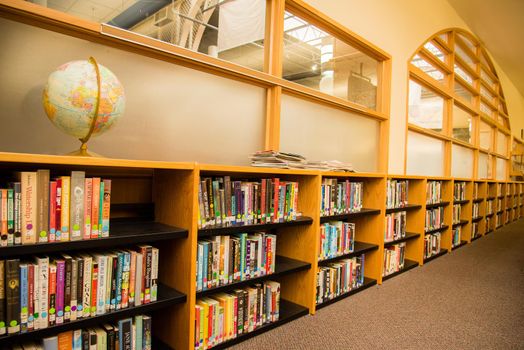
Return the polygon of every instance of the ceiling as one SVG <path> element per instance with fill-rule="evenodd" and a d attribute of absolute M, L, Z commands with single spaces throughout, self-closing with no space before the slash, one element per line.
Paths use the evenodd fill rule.
<path fill-rule="evenodd" d="M 489 52 L 519 91 L 522 96 L 524 96 L 524 66 L 522 62 L 524 58 L 524 0 L 447 0 L 451 5 L 464 20 L 473 32 L 483 43 Z"/>

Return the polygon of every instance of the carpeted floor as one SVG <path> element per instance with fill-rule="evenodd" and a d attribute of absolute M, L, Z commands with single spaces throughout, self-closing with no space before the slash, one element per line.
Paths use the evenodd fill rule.
<path fill-rule="evenodd" d="M 381 286 L 376 286 L 322 309 L 314 316 L 307 316 L 239 344 L 231 349 L 383 349 L 524 349 L 524 220 L 521 219 L 453 252 L 387 281 Z"/>

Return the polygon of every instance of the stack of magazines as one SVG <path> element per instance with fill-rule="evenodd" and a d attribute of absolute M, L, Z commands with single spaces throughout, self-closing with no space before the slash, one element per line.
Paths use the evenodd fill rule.
<path fill-rule="evenodd" d="M 265 151 L 261 151 L 254 153 L 251 157 L 251 166 L 262 167 L 282 168 L 289 169 L 308 169 L 328 171 L 341 171 L 352 172 L 354 171 L 351 163 L 346 163 L 335 160 L 329 161 L 309 161 L 303 156 L 297 154 L 280 152 L 278 151 L 269 150 Z"/>

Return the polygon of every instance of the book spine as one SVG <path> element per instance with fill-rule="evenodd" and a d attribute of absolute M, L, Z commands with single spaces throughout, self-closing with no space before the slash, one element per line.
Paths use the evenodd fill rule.
<path fill-rule="evenodd" d="M 110 297 L 110 310 L 116 310 L 117 302 L 117 282 L 119 265 L 119 261 L 118 254 L 117 254 L 112 257 L 113 262 L 112 269 L 112 276 L 110 288 L 111 288 Z"/>
<path fill-rule="evenodd" d="M 85 173 L 82 171 L 72 171 L 70 179 L 70 231 L 71 233 L 70 237 L 71 241 L 83 240 L 84 236 L 84 214 L 85 178 Z"/>
<path fill-rule="evenodd" d="M 21 183 L 19 182 L 10 183 L 14 193 L 14 233 L 13 237 L 14 245 L 18 245 L 22 244 L 22 204 Z M 8 236 L 8 244 L 9 242 L 9 234 Z"/>
<path fill-rule="evenodd" d="M 40 274 L 38 261 L 31 265 L 33 266 L 33 286 L 34 290 L 33 295 L 33 321 L 34 329 L 41 329 L 41 321 L 39 317 L 40 307 L 40 289 L 39 278 Z"/>
<path fill-rule="evenodd" d="M 116 301 L 115 308 L 117 310 L 121 309 L 122 305 L 122 283 L 123 279 L 124 261 L 124 255 L 121 251 L 118 254 L 118 262 L 116 274 L 116 279 L 115 277 L 116 283 L 115 297 Z"/>
<path fill-rule="evenodd" d="M 73 331 L 72 348 L 72 350 L 82 350 L 82 331 L 81 329 L 77 329 Z"/>
<path fill-rule="evenodd" d="M 143 334 L 142 336 L 143 340 L 142 347 L 143 350 L 151 350 L 152 348 L 152 321 L 151 317 L 145 315 L 142 319 L 143 324 L 142 326 L 143 330 Z"/>
<path fill-rule="evenodd" d="M 5 260 L 0 260 L 0 336 L 5 335 L 7 331 L 6 324 L 7 323 L 6 316 L 6 294 L 5 285 L 6 279 L 5 281 L 6 276 L 5 271 Z"/>
<path fill-rule="evenodd" d="M 47 328 L 49 323 L 48 318 L 48 314 L 49 306 L 48 302 L 49 280 L 49 257 L 37 258 L 39 269 L 39 278 L 38 276 L 40 296 L 39 300 L 40 308 L 39 314 L 40 324 L 40 328 Z"/>
<path fill-rule="evenodd" d="M 78 281 L 79 277 L 78 272 L 78 259 L 72 257 L 71 262 L 71 279 L 70 283 L 71 287 L 70 318 L 71 321 L 75 321 L 77 318 L 77 305 L 78 301 L 77 296 Z"/>
<path fill-rule="evenodd" d="M 146 304 L 151 302 L 151 282 L 152 254 L 152 248 L 151 246 L 147 246 L 145 256 L 145 264 L 144 285 L 144 303 Z"/>
<path fill-rule="evenodd" d="M 91 219 L 91 238 L 99 238 L 99 221 L 100 189 L 100 184 L 101 186 L 100 178 L 92 178 L 92 196 Z"/>
<path fill-rule="evenodd" d="M 0 237 L 1 241 L 0 245 L 3 246 L 7 246 L 8 244 L 7 220 L 7 190 L 3 189 L 0 189 Z"/>
<path fill-rule="evenodd" d="M 56 200 L 55 208 L 56 206 L 55 213 L 56 213 L 55 218 L 55 224 L 56 228 L 55 239 L 57 241 L 61 241 L 62 239 L 62 229 L 61 220 L 62 214 L 61 216 L 62 207 L 62 180 L 63 179 L 60 178 L 56 179 L 56 195 L 55 202 Z"/>
<path fill-rule="evenodd" d="M 107 280 L 106 276 L 107 272 L 107 256 L 103 255 L 97 255 L 98 271 L 98 289 L 96 297 L 96 314 L 101 315 L 105 313 L 106 289 L 107 288 L 106 284 Z"/>
<path fill-rule="evenodd" d="M 61 206 L 61 241 L 70 241 L 70 213 L 71 197 L 71 193 L 70 188 L 71 180 L 69 176 L 61 176 L 62 184 L 62 188 L 61 186 L 62 191 Z"/>
<path fill-rule="evenodd" d="M 48 238 L 49 242 L 56 242 L 56 232 L 57 228 L 56 223 L 56 197 L 57 185 L 56 181 L 51 181 L 49 184 L 49 216 L 48 214 L 49 227 Z"/>
<path fill-rule="evenodd" d="M 130 251 L 130 267 L 129 288 L 129 306 L 134 308 L 135 304 L 135 298 L 136 294 L 135 290 L 136 282 L 136 265 L 137 253 L 134 251 Z"/>
<path fill-rule="evenodd" d="M 76 311 L 76 318 L 79 319 L 83 317 L 83 308 L 84 282 L 85 262 L 84 258 L 78 256 L 77 261 L 77 268 L 76 291 L 76 300 L 77 304 Z"/>
<path fill-rule="evenodd" d="M 82 300 L 82 305 L 83 317 L 89 317 L 90 315 L 91 292 L 92 272 L 92 258 L 89 256 L 83 256 L 83 263 L 84 267 L 83 272 L 83 284 L 82 291 L 83 289 Z"/>
<path fill-rule="evenodd" d="M 35 231 L 36 219 L 36 173 L 28 172 L 23 172 L 21 175 L 22 203 L 22 244 L 31 244 L 36 243 L 36 235 Z"/>
<path fill-rule="evenodd" d="M 20 332 L 20 290 L 19 286 L 20 282 L 19 277 L 19 259 L 11 259 L 6 261 L 5 265 L 6 281 L 6 307 L 7 329 L 7 334 L 14 334 Z"/>
<path fill-rule="evenodd" d="M 123 255 L 123 264 L 122 273 L 121 296 L 122 294 L 121 301 L 121 308 L 127 308 L 129 305 L 129 287 L 130 263 L 131 257 L 129 252 L 124 252 Z"/>
<path fill-rule="evenodd" d="M 60 324 L 64 323 L 64 301 L 65 279 L 65 260 L 57 260 L 56 263 L 56 324 Z"/>
<path fill-rule="evenodd" d="M 135 287 L 135 306 L 138 306 L 142 304 L 142 293 L 143 271 L 143 256 L 141 253 L 137 253 L 136 256 L 136 266 Z"/>
<path fill-rule="evenodd" d="M 24 263 L 19 265 L 20 271 L 20 324 L 21 332 L 28 332 L 28 265 Z"/>
<path fill-rule="evenodd" d="M 109 237 L 110 223 L 110 210 L 111 188 L 111 180 L 103 180 L 104 186 L 103 199 L 101 200 L 102 210 L 102 220 L 101 237 Z"/>
<path fill-rule="evenodd" d="M 72 258 L 69 256 L 64 256 L 65 264 L 65 275 L 64 298 L 64 322 L 69 322 L 71 319 L 72 294 Z"/>
<path fill-rule="evenodd" d="M 34 330 L 34 298 L 35 294 L 34 283 L 34 264 L 28 264 L 28 322 L 27 327 L 28 331 Z M 3 320 L 0 316 L 0 322 Z M 1 304 L 1 299 L 0 303 Z"/>
<path fill-rule="evenodd" d="M 85 178 L 84 189 L 84 234 L 83 239 L 90 239 L 91 237 L 92 210 L 93 184 L 93 178 Z"/>
<path fill-rule="evenodd" d="M 152 247 L 151 251 L 152 253 L 152 257 L 151 278 L 151 301 L 153 302 L 157 301 L 158 285 L 158 272 L 159 256 L 159 252 L 158 248 Z"/>
<path fill-rule="evenodd" d="M 49 312 L 49 325 L 53 327 L 56 323 L 56 298 L 57 282 L 56 284 L 57 269 L 55 264 L 49 264 L 49 290 L 48 294 Z"/>
<path fill-rule="evenodd" d="M 105 185 L 103 181 L 101 181 L 100 184 L 99 204 L 98 223 L 98 238 L 102 237 L 102 233 L 103 215 L 103 205 L 104 191 Z"/>
<path fill-rule="evenodd" d="M 105 285 L 104 305 L 104 309 L 106 313 L 107 312 L 110 311 L 111 299 L 111 293 L 112 273 L 113 267 L 114 257 L 111 253 L 106 256 L 106 269 L 105 274 L 106 272 Z"/>
<path fill-rule="evenodd" d="M 14 207 L 15 203 L 14 196 L 14 190 L 12 189 L 8 189 L 7 192 L 7 245 L 11 246 L 14 245 L 15 222 L 15 218 Z"/>
<path fill-rule="evenodd" d="M 120 350 L 132 350 L 132 323 L 131 319 L 123 319 L 125 320 L 120 320 L 118 323 L 119 332 Z"/>
<path fill-rule="evenodd" d="M 50 170 L 37 170 L 37 222 L 36 233 L 38 236 L 38 242 L 48 242 L 49 214 L 49 192 Z"/>
<path fill-rule="evenodd" d="M 90 313 L 89 313 L 91 317 L 96 316 L 97 295 L 98 289 L 98 264 L 94 259 L 92 262 L 91 290 L 90 301 Z"/>

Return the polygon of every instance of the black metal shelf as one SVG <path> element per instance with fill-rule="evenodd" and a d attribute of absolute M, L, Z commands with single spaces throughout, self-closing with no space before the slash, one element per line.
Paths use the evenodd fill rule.
<path fill-rule="evenodd" d="M 267 231 L 280 228 L 296 226 L 307 225 L 311 225 L 313 221 L 312 217 L 302 216 L 304 217 L 299 217 L 295 220 L 279 223 L 269 223 L 263 224 L 243 225 L 221 226 L 216 226 L 200 229 L 198 231 L 198 237 L 201 238 L 210 236 L 221 235 L 226 235 L 230 234 L 250 232 Z"/>
<path fill-rule="evenodd" d="M 377 282 L 375 279 L 364 277 L 364 281 L 362 286 L 360 287 L 340 295 L 332 299 L 326 301 L 322 303 L 316 305 L 316 310 L 318 310 L 322 308 L 337 302 L 352 295 L 356 294 L 377 284 Z"/>
<path fill-rule="evenodd" d="M 439 232 L 442 232 L 448 229 L 449 227 L 449 225 L 443 225 L 442 227 L 438 228 L 428 231 L 425 232 L 425 235 L 431 234 Z"/>
<path fill-rule="evenodd" d="M 404 264 L 404 268 L 400 270 L 389 275 L 383 277 L 381 281 L 385 281 L 394 277 L 398 275 L 408 271 L 418 266 L 419 264 L 418 262 L 407 259 L 405 259 Z"/>
<path fill-rule="evenodd" d="M 272 279 L 295 272 L 307 270 L 311 268 L 311 264 L 282 256 L 277 255 L 275 263 L 275 271 L 274 273 L 246 280 L 236 282 L 229 284 L 200 291 L 196 293 L 197 298 L 203 297 L 212 294 L 218 293 L 235 289 L 254 284 L 265 280 Z"/>
<path fill-rule="evenodd" d="M 420 233 L 405 232 L 405 237 L 403 237 L 393 241 L 387 242 L 384 243 L 384 247 L 386 247 L 397 244 L 403 242 L 418 238 L 419 236 L 420 238 Z"/>
<path fill-rule="evenodd" d="M 125 222 L 111 222 L 110 227 L 110 237 L 75 241 L 45 243 L 41 243 L 3 247 L 0 248 L 0 256 L 5 257 L 49 253 L 82 250 L 86 249 L 107 248 L 143 243 L 151 243 L 164 240 L 168 240 L 188 237 L 188 230 L 159 223 L 150 221 L 136 222 L 127 221 Z"/>
<path fill-rule="evenodd" d="M 362 208 L 360 211 L 351 213 L 341 214 L 332 215 L 326 216 L 321 216 L 320 218 L 320 222 L 323 223 L 331 221 L 342 221 L 347 220 L 366 215 L 375 215 L 380 214 L 380 209 L 376 209 Z"/>
<path fill-rule="evenodd" d="M 320 266 L 324 266 L 332 262 L 334 262 L 338 260 L 349 258 L 370 252 L 378 249 L 378 245 L 355 241 L 354 245 L 354 249 L 353 252 L 342 255 L 335 257 L 322 260 L 318 261 L 318 265 Z"/>
<path fill-rule="evenodd" d="M 239 343 L 275 328 L 301 317 L 307 315 L 309 312 L 308 308 L 299 305 L 280 298 L 279 320 L 271 323 L 266 324 L 255 329 L 254 331 L 240 335 L 235 338 L 219 344 L 211 348 L 213 349 L 225 349 Z"/>
<path fill-rule="evenodd" d="M 474 236 L 471 240 L 472 242 L 482 237 L 482 235 L 478 234 Z"/>
<path fill-rule="evenodd" d="M 465 199 L 467 200 L 454 200 L 454 204 L 465 204 L 469 203 L 469 200 Z"/>
<path fill-rule="evenodd" d="M 386 214 L 403 211 L 407 211 L 414 210 L 422 208 L 422 206 L 420 205 L 412 204 L 408 204 L 402 207 L 392 208 L 386 209 Z"/>
<path fill-rule="evenodd" d="M 448 201 L 444 201 L 442 202 L 430 204 L 426 204 L 426 209 L 430 209 L 434 208 L 441 207 L 449 205 L 450 202 Z"/>
<path fill-rule="evenodd" d="M 462 241 L 457 245 L 453 247 L 452 246 L 452 250 L 458 249 L 459 248 L 465 246 L 468 242 L 464 240 L 460 240 Z"/>
<path fill-rule="evenodd" d="M 477 222 L 483 219 L 483 217 L 481 216 L 477 216 L 479 217 L 472 218 L 472 222 Z"/>
<path fill-rule="evenodd" d="M 425 264 L 435 259 L 448 253 L 448 250 L 444 248 L 441 248 L 440 252 L 430 257 L 424 259 L 424 264 Z"/>
<path fill-rule="evenodd" d="M 473 202 L 474 203 L 478 203 L 483 201 L 485 199 L 483 198 L 476 198 L 478 199 L 474 199 Z"/>
<path fill-rule="evenodd" d="M 452 227 L 461 226 L 466 224 L 470 222 L 469 221 L 464 219 L 465 220 L 460 220 L 460 222 L 456 223 L 453 224 Z"/>
<path fill-rule="evenodd" d="M 159 283 L 158 288 L 158 297 L 157 301 L 142 305 L 109 312 L 105 314 L 87 318 L 78 319 L 78 320 L 24 333 L 11 334 L 0 337 L 0 345 L 16 342 L 23 342 L 28 340 L 49 337 L 67 331 L 71 330 L 91 327 L 110 322 L 119 320 L 137 315 L 148 313 L 161 309 L 167 308 L 176 304 L 184 303 L 186 300 L 186 295 Z"/>

